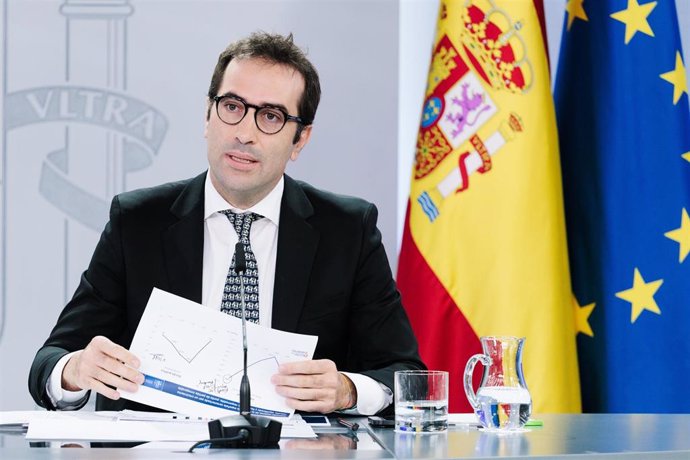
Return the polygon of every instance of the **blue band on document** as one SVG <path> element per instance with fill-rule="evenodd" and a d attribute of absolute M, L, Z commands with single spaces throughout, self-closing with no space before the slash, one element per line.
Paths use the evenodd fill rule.
<path fill-rule="evenodd" d="M 199 403 L 232 411 L 239 412 L 239 404 L 238 402 L 222 398 L 212 394 L 206 393 L 165 380 L 154 377 L 144 374 L 145 379 L 143 385 L 144 386 Z M 253 415 L 258 415 L 278 417 L 288 417 L 290 413 L 269 410 L 255 406 L 251 406 L 250 410 Z"/>

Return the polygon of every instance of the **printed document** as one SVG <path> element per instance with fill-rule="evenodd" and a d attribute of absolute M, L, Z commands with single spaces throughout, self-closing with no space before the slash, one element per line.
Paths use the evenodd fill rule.
<path fill-rule="evenodd" d="M 90 412 L 81 410 L 60 412 L 48 411 L 29 411 L 9 413 L 0 412 L 0 421 L 7 421 L 28 423 L 27 440 L 96 441 L 196 441 L 209 438 L 208 422 L 201 417 L 194 417 L 171 413 L 124 411 L 120 412 L 106 411 Z M 298 413 L 287 419 L 280 419 L 282 423 L 281 438 L 316 438 L 316 434 L 310 425 L 303 420 Z"/>
<path fill-rule="evenodd" d="M 141 360 L 140 372 L 144 373 L 145 381 L 134 394 L 119 390 L 124 398 L 181 414 L 214 418 L 239 412 L 239 390 L 243 369 L 243 344 L 241 319 L 196 303 L 155 288 L 152 293 L 129 350 Z M 248 321 L 246 325 L 248 352 L 248 375 L 251 387 L 251 414 L 275 417 L 289 417 L 294 411 L 285 404 L 284 398 L 276 393 L 269 378 L 278 371 L 279 363 L 312 359 L 318 337 L 289 333 L 259 326 Z"/>

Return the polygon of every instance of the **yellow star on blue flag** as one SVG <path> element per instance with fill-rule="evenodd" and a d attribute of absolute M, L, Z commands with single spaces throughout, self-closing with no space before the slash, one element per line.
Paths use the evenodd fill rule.
<path fill-rule="evenodd" d="M 635 323 L 641 313 L 645 310 L 661 315 L 661 311 L 654 297 L 654 296 L 663 283 L 663 280 L 657 280 L 649 282 L 645 282 L 637 267 L 634 269 L 633 287 L 616 293 L 616 296 L 631 303 L 631 323 Z"/>
<path fill-rule="evenodd" d="M 661 74 L 660 77 L 673 85 L 673 102 L 675 106 L 678 102 L 683 93 L 688 94 L 688 86 L 686 72 L 680 52 L 675 52 L 675 68 L 672 70 Z"/>
<path fill-rule="evenodd" d="M 588 20 L 586 12 L 583 5 L 584 0 L 568 0 L 566 4 L 567 22 L 567 30 L 571 30 L 570 29 L 575 19 L 579 19 L 584 21 Z"/>
<path fill-rule="evenodd" d="M 647 18 L 658 3 L 652 2 L 640 5 L 637 0 L 628 0 L 628 4 L 626 9 L 610 14 L 611 17 L 625 24 L 625 43 L 628 44 L 637 32 L 641 32 L 653 37 L 654 33 L 648 22 Z"/>
<path fill-rule="evenodd" d="M 670 239 L 679 243 L 679 263 L 682 263 L 685 259 L 690 251 L 690 218 L 684 207 L 682 210 L 681 223 L 680 227 L 671 231 L 666 232 L 665 236 Z"/>

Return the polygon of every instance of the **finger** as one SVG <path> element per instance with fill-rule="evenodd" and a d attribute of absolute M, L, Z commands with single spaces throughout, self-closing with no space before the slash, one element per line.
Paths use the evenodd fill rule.
<path fill-rule="evenodd" d="M 135 355 L 125 348 L 113 342 L 107 338 L 102 336 L 96 336 L 91 342 L 96 349 L 119 361 L 127 364 L 137 369 L 140 365 L 140 360 Z"/>
<path fill-rule="evenodd" d="M 305 401 L 293 399 L 286 399 L 286 405 L 293 409 L 307 412 L 328 413 L 332 412 L 336 409 L 334 405 L 330 405 L 322 401 Z"/>
<path fill-rule="evenodd" d="M 301 374 L 314 374 L 332 372 L 338 371 L 334 362 L 330 360 L 324 359 L 322 360 L 311 360 L 290 362 L 284 363 L 279 366 L 279 373 L 284 375 Z"/>
<path fill-rule="evenodd" d="M 107 398 L 114 400 L 119 400 L 120 396 L 119 392 L 107 386 L 94 378 L 90 378 L 84 389 L 89 389 L 103 395 Z"/>
<path fill-rule="evenodd" d="M 277 386 L 310 388 L 314 387 L 312 380 L 312 376 L 302 375 L 303 374 L 291 375 L 284 375 L 279 374 L 272 376 L 271 382 Z"/>
<path fill-rule="evenodd" d="M 110 387 L 119 387 L 120 385 L 129 387 L 130 388 L 136 390 L 137 385 L 131 382 L 127 382 L 120 377 L 102 368 L 95 368 L 89 378 L 99 382 Z"/>
<path fill-rule="evenodd" d="M 114 386 L 116 389 L 130 393 L 135 393 L 139 390 L 139 385 L 137 384 L 123 379 L 119 379 L 119 380 Z"/>
<path fill-rule="evenodd" d="M 126 391 L 132 393 L 138 391 L 139 383 L 128 380 L 118 375 L 114 374 L 104 371 L 104 373 L 100 376 L 98 378 L 101 382 L 118 390 Z"/>
<path fill-rule="evenodd" d="M 144 380 L 143 374 L 116 359 L 106 355 L 101 355 L 99 366 L 107 371 L 128 381 L 138 384 L 142 384 Z"/>
<path fill-rule="evenodd" d="M 280 386 L 276 388 L 276 392 L 280 395 L 290 399 L 305 401 L 323 401 L 333 403 L 335 403 L 335 390 L 331 389 L 315 388 L 299 388 Z"/>
<path fill-rule="evenodd" d="M 314 374 L 308 375 L 302 374 L 286 375 L 277 374 L 271 377 L 271 382 L 275 385 L 303 388 L 329 388 L 333 389 L 337 388 L 339 382 L 338 373 L 330 373 L 328 374 Z"/>

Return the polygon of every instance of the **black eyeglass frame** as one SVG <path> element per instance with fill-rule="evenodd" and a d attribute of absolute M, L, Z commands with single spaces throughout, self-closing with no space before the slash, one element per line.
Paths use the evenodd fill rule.
<path fill-rule="evenodd" d="M 242 121 L 246 116 L 249 108 L 254 108 L 254 118 L 256 127 L 263 133 L 267 135 L 273 135 L 279 133 L 289 121 L 295 122 L 299 125 L 298 134 L 303 126 L 304 127 L 312 124 L 298 116 L 294 116 L 289 114 L 284 110 L 282 108 L 270 105 L 266 105 L 260 106 L 249 103 L 239 96 L 228 94 L 223 95 L 217 95 L 212 98 L 215 103 L 217 116 L 222 122 L 228 125 L 234 126 L 242 122 Z M 282 113 L 284 117 L 283 125 L 276 132 L 268 133 L 261 128 L 257 119 L 260 109 L 267 109 L 276 110 Z M 228 99 L 240 102 L 245 105 L 245 111 L 241 118 L 237 122 L 233 123 L 228 122 L 221 117 L 219 110 L 219 102 L 224 99 Z"/>

